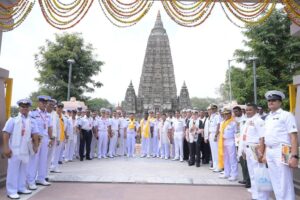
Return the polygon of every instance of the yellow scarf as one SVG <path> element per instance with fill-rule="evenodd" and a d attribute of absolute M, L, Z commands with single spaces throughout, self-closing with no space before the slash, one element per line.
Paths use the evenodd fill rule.
<path fill-rule="evenodd" d="M 220 169 L 224 169 L 224 156 L 223 141 L 224 143 L 223 136 L 225 128 L 235 119 L 232 116 L 231 118 L 225 121 L 224 120 L 220 128 L 220 131 L 218 143 L 218 168 Z"/>
<path fill-rule="evenodd" d="M 60 140 L 62 143 L 65 139 L 64 128 L 64 124 L 62 116 L 59 117 L 60 132 Z"/>
<path fill-rule="evenodd" d="M 149 138 L 150 134 L 150 120 L 148 120 L 146 121 L 145 130 L 144 127 L 144 119 L 142 119 L 140 123 L 141 125 L 141 133 L 143 133 L 144 137 L 145 138 Z"/>
<path fill-rule="evenodd" d="M 128 129 L 134 129 L 135 127 L 135 119 L 131 120 L 130 121 L 130 122 L 128 126 Z"/>

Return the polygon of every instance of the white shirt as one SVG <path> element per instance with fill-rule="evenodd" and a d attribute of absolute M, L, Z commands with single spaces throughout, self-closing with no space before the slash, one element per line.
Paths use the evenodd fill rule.
<path fill-rule="evenodd" d="M 95 128 L 96 127 L 98 128 L 98 132 L 103 132 L 101 133 L 106 132 L 108 131 L 108 127 L 111 125 L 109 119 L 100 117 L 100 118 L 96 120 L 95 124 Z"/>
<path fill-rule="evenodd" d="M 225 139 L 234 139 L 235 137 L 236 132 L 237 134 L 237 122 L 233 120 L 234 121 L 232 121 L 228 124 L 224 130 L 223 137 Z M 221 122 L 224 123 L 225 123 L 225 121 Z"/>
<path fill-rule="evenodd" d="M 68 120 L 68 125 L 69 123 L 67 134 L 68 135 L 70 140 L 73 140 L 74 138 L 74 136 L 76 133 L 77 120 L 76 119 L 72 119 L 72 118 L 71 116 Z"/>
<path fill-rule="evenodd" d="M 161 121 L 159 127 L 160 137 L 162 144 L 170 143 L 170 141 L 168 137 L 168 133 L 170 129 L 171 131 L 172 127 L 170 122 L 166 120 L 167 121 L 162 122 L 164 121 Z"/>
<path fill-rule="evenodd" d="M 128 120 L 126 118 L 122 117 L 123 118 L 119 118 L 120 122 L 120 129 L 123 129 L 127 128 L 128 124 Z"/>
<path fill-rule="evenodd" d="M 265 122 L 265 132 L 264 137 L 266 146 L 271 146 L 278 145 L 282 143 L 289 144 L 291 144 L 289 133 L 298 132 L 296 124 L 295 117 L 289 112 L 285 111 L 281 109 L 281 108 L 274 112 L 270 112 L 268 116 L 266 117 Z"/>
<path fill-rule="evenodd" d="M 186 127 L 184 119 L 180 118 L 176 119 L 178 118 L 174 118 L 173 121 L 172 127 L 173 127 L 175 132 L 179 133 L 183 133 L 185 129 L 185 125 Z"/>
<path fill-rule="evenodd" d="M 86 116 L 82 117 L 79 121 L 78 119 L 78 126 L 81 126 L 81 130 L 82 129 L 87 131 L 92 130 L 93 125 L 93 121 L 92 117 L 89 117 L 89 118 Z"/>
<path fill-rule="evenodd" d="M 218 124 L 220 124 L 221 120 L 221 118 L 219 114 L 215 113 L 211 115 L 209 125 L 209 132 L 212 133 L 216 133 L 217 131 Z"/>
<path fill-rule="evenodd" d="M 111 120 L 111 129 L 114 131 L 118 131 L 119 130 L 120 120 L 121 119 L 115 118 L 113 117 Z"/>
<path fill-rule="evenodd" d="M 247 119 L 243 129 L 241 130 L 244 130 L 243 136 L 243 140 L 244 140 L 246 144 L 258 144 L 259 142 L 259 138 L 263 137 L 263 135 L 265 131 L 264 122 L 265 124 L 264 120 L 262 120 L 258 114 L 256 114 L 252 117 Z"/>

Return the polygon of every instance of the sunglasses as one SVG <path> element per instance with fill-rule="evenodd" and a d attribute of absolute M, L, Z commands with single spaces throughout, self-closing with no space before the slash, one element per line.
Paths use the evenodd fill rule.
<path fill-rule="evenodd" d="M 268 102 L 276 102 L 278 100 L 271 99 L 273 100 L 268 100 Z"/>

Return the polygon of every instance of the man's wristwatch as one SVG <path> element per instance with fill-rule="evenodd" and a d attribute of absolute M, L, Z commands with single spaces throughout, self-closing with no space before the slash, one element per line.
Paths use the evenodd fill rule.
<path fill-rule="evenodd" d="M 299 159 L 299 156 L 297 155 L 292 155 L 291 158 Z"/>

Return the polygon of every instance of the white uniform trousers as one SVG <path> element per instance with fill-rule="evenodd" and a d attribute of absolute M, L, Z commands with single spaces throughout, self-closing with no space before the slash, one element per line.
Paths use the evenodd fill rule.
<path fill-rule="evenodd" d="M 135 148 L 136 138 L 135 140 L 136 134 L 134 131 L 128 131 L 127 134 L 126 142 L 127 144 L 127 155 L 128 157 L 132 157 L 134 156 Z"/>
<path fill-rule="evenodd" d="M 75 153 L 75 155 L 78 159 L 79 158 L 79 154 L 80 140 L 80 134 L 79 133 L 75 136 L 76 138 Z"/>
<path fill-rule="evenodd" d="M 55 149 L 55 145 L 56 141 L 53 142 L 54 144 L 52 147 L 48 148 L 47 164 L 47 177 L 49 174 L 52 163 L 54 155 Z"/>
<path fill-rule="evenodd" d="M 47 157 L 48 153 L 49 137 L 45 135 L 45 136 L 42 137 L 40 146 L 37 153 L 35 155 L 31 156 L 30 157 L 28 165 L 27 178 L 28 185 L 29 184 L 35 184 L 35 182 L 36 180 L 41 181 L 45 181 L 45 179 L 47 175 Z"/>
<path fill-rule="evenodd" d="M 98 141 L 97 143 L 97 139 L 94 135 L 93 133 L 92 138 L 90 149 L 90 157 L 91 159 L 95 157 L 95 151 Z"/>
<path fill-rule="evenodd" d="M 293 178 L 292 169 L 288 167 L 288 166 L 281 163 L 281 146 L 279 145 L 277 146 L 272 148 L 268 147 L 266 149 L 266 158 L 268 165 L 268 170 L 276 200 L 295 200 L 295 193 L 294 189 Z"/>
<path fill-rule="evenodd" d="M 151 153 L 150 148 L 151 147 L 150 144 L 150 140 L 151 140 L 150 136 L 147 138 L 146 139 L 143 135 L 142 137 L 142 141 L 141 144 L 142 148 L 142 152 L 141 155 L 144 156 L 150 156 Z"/>
<path fill-rule="evenodd" d="M 154 134 L 152 139 L 151 137 L 152 143 L 152 155 L 158 157 L 159 155 L 159 145 L 158 134 L 159 133 L 155 134 Z"/>
<path fill-rule="evenodd" d="M 118 131 L 116 130 L 112 130 L 113 135 L 110 139 L 109 146 L 109 156 L 116 156 L 116 147 L 118 136 Z"/>
<path fill-rule="evenodd" d="M 18 191 L 23 191 L 27 189 L 26 186 L 26 180 L 27 164 L 19 159 L 18 158 L 17 156 L 12 156 L 8 161 L 7 175 L 6 184 L 7 195 L 17 194 Z"/>
<path fill-rule="evenodd" d="M 236 154 L 235 139 L 233 138 L 229 139 L 224 139 L 224 144 L 223 142 L 224 148 L 223 146 L 224 158 L 224 175 L 228 177 L 237 178 L 238 176 L 238 163 Z"/>
<path fill-rule="evenodd" d="M 126 147 L 126 142 L 124 137 L 124 133 L 125 135 L 124 129 L 120 129 L 120 137 L 118 137 L 117 144 L 118 142 L 117 154 L 123 156 L 124 156 Z"/>
<path fill-rule="evenodd" d="M 59 161 L 62 162 L 64 157 L 65 157 L 64 153 L 66 148 L 66 144 L 67 143 L 63 142 L 63 145 L 62 145 L 59 157 Z"/>
<path fill-rule="evenodd" d="M 209 135 L 209 139 L 211 151 L 212 159 L 213 163 L 213 167 L 214 169 L 218 169 L 218 142 L 216 141 L 214 141 L 215 135 L 215 133 L 210 133 Z"/>
<path fill-rule="evenodd" d="M 161 157 L 167 159 L 170 157 L 170 144 L 168 143 L 162 143 L 161 146 L 161 150 L 160 148 L 161 152 Z"/>
<path fill-rule="evenodd" d="M 58 141 L 60 142 L 56 142 L 55 147 L 53 161 L 51 166 L 51 170 L 58 170 L 59 164 L 60 163 L 58 163 L 60 159 L 61 153 L 63 150 L 63 148 L 65 144 L 65 142 Z"/>
<path fill-rule="evenodd" d="M 175 157 L 173 158 L 178 159 L 183 159 L 183 145 L 184 133 L 182 132 L 176 132 L 174 133 L 174 137 L 175 153 Z"/>
<path fill-rule="evenodd" d="M 264 200 L 268 200 L 269 198 L 269 192 L 262 192 L 258 191 L 255 180 L 255 177 L 254 170 L 259 167 L 259 165 L 258 161 L 255 160 L 251 148 L 247 147 L 245 151 L 246 155 L 247 165 L 250 178 L 251 184 L 251 189 L 252 199 Z"/>
<path fill-rule="evenodd" d="M 107 152 L 108 138 L 108 132 L 106 131 L 102 131 L 104 132 L 98 132 L 98 158 L 106 157 Z"/>
<path fill-rule="evenodd" d="M 74 141 L 73 137 L 71 140 L 70 137 L 67 141 L 66 147 L 64 155 L 65 155 L 65 160 L 68 161 L 72 161 L 73 159 L 74 153 L 75 143 L 74 145 Z"/>

